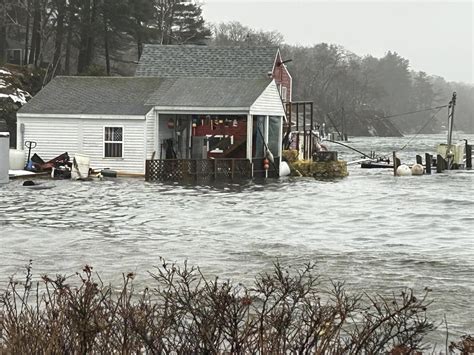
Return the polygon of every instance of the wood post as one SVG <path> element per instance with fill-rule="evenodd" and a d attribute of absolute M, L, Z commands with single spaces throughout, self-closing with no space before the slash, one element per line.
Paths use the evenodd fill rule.
<path fill-rule="evenodd" d="M 398 167 L 400 164 L 400 160 L 397 158 L 396 153 L 397 152 L 393 151 L 393 162 L 394 176 L 396 176 L 396 172 Z"/>
<path fill-rule="evenodd" d="M 446 162 L 442 156 L 438 154 L 437 157 L 437 173 L 440 173 L 446 169 Z"/>
<path fill-rule="evenodd" d="M 466 143 L 466 163 L 465 165 L 466 169 L 472 169 L 472 145 Z"/>
<path fill-rule="evenodd" d="M 427 174 L 431 174 L 431 171 L 432 157 L 429 153 L 425 153 L 425 173 Z"/>
<path fill-rule="evenodd" d="M 420 155 L 416 155 L 416 163 L 422 165 L 422 157 Z"/>

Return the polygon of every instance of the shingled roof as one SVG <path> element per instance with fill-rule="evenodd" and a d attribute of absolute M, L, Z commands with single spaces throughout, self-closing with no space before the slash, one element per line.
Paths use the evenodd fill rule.
<path fill-rule="evenodd" d="M 148 44 L 144 46 L 143 52 L 136 70 L 136 76 L 175 77 L 222 77 L 245 78 L 264 78 L 268 76 L 268 72 L 272 72 L 278 51 L 278 47 L 229 47 L 207 46 L 185 45 L 152 45 Z"/>
<path fill-rule="evenodd" d="M 150 95 L 147 104 L 155 106 L 196 107 L 208 107 L 249 108 L 257 99 L 271 82 L 272 80 L 267 78 L 253 79 L 219 78 L 162 78 L 160 87 L 155 92 Z"/>
<path fill-rule="evenodd" d="M 155 78 L 95 77 L 63 77 L 59 76 L 53 80 L 19 110 L 19 113 L 44 114 L 98 114 L 121 115 L 144 115 L 152 108 L 145 104 L 151 94 L 159 87 L 159 81 Z"/>
<path fill-rule="evenodd" d="M 189 107 L 214 108 L 249 108 L 257 99 L 272 81 L 270 78 L 251 79 L 219 78 L 160 78 L 114 77 L 56 77 L 31 100 L 19 110 L 19 114 L 90 114 L 113 115 L 144 115 L 154 106 L 178 107 L 183 108 Z"/>

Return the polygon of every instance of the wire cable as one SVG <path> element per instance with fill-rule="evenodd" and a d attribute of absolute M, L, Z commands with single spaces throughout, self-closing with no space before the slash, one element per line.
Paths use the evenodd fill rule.
<path fill-rule="evenodd" d="M 443 108 L 447 106 L 446 104 L 445 106 L 439 107 L 437 112 L 432 115 L 429 120 L 428 119 L 425 123 L 411 139 L 400 149 L 397 151 L 401 151 L 403 150 L 419 135 L 426 127 L 435 117 L 441 110 Z"/>
<path fill-rule="evenodd" d="M 399 117 L 407 115 L 421 112 L 430 111 L 438 109 L 440 109 L 450 106 L 448 105 L 442 105 L 444 106 L 439 106 L 435 107 L 422 109 L 414 111 L 403 113 L 386 116 L 382 117 L 378 117 L 379 119 L 383 119 Z"/>

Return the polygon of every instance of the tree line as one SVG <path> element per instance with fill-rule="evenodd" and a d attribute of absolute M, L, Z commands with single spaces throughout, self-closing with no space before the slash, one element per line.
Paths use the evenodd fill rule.
<path fill-rule="evenodd" d="M 97 71 L 111 75 L 111 60 L 120 61 L 126 50 L 132 46 L 136 47 L 135 56 L 128 61 L 139 60 L 144 43 L 175 44 L 200 43 L 211 35 L 210 30 L 205 25 L 200 6 L 195 3 L 177 0 L 3 0 L 3 5 L 0 9 L 0 58 L 5 57 L 7 38 L 22 44 L 23 54 L 22 63 L 37 67 L 47 65 L 49 71 L 58 74 L 93 74 Z"/>
<path fill-rule="evenodd" d="M 55 75 L 132 75 L 145 43 L 170 44 L 233 45 L 246 45 L 250 46 L 271 45 L 280 46 L 284 59 L 292 59 L 288 66 L 294 80 L 294 100 L 314 101 L 318 120 L 340 128 L 344 116 L 349 122 L 359 117 L 384 117 L 448 104 L 453 91 L 457 91 L 456 128 L 474 133 L 474 89 L 472 85 L 448 82 L 441 77 L 411 70 L 409 60 L 392 51 L 387 52 L 385 57 L 359 56 L 338 45 L 322 43 L 311 46 L 297 46 L 285 44 L 283 35 L 277 31 L 254 30 L 237 22 L 210 24 L 203 19 L 201 6 L 194 2 L 178 0 L 4 0 L 0 5 L 0 58 L 4 57 L 7 38 L 14 38 L 24 49 L 23 63 L 36 67 L 47 68 L 46 82 Z M 447 122 L 445 110 L 433 110 L 391 118 L 392 122 L 405 133 L 432 132 L 443 130 Z"/>

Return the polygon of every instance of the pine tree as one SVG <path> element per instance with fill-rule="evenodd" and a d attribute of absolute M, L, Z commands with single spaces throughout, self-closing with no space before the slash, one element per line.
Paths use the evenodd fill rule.
<path fill-rule="evenodd" d="M 210 30 L 205 26 L 205 22 L 202 16 L 202 10 L 200 6 L 187 2 L 178 2 L 174 8 L 174 15 L 173 24 L 171 30 L 171 35 L 170 42 L 178 44 L 187 44 L 191 43 L 196 44 L 204 44 L 204 41 L 211 36 Z"/>

